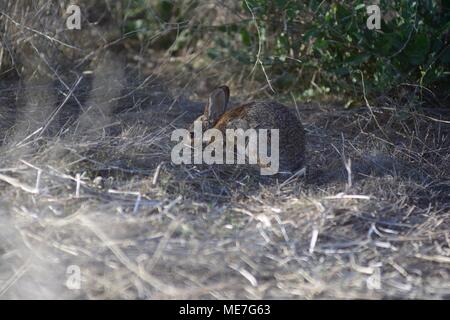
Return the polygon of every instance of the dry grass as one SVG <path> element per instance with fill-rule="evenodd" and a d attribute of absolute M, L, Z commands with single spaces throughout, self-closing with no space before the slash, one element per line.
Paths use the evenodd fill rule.
<path fill-rule="evenodd" d="M 183 113 L 183 109 L 199 111 L 200 105 L 181 103 L 159 98 L 157 104 L 150 103 L 110 115 L 113 125 L 79 132 L 80 117 L 66 125 L 65 130 L 55 135 L 37 133 L 21 141 L 5 142 L 2 153 L 0 174 L 2 231 L 1 252 L 2 298 L 51 297 L 90 298 L 341 298 L 448 298 L 450 293 L 449 268 L 449 125 L 408 112 L 405 120 L 391 121 L 396 112 L 377 108 L 381 120 L 384 116 L 384 134 L 380 132 L 367 110 L 340 111 L 330 106 L 310 105 L 299 108 L 307 129 L 309 157 L 307 175 L 287 182 L 273 178 L 265 179 L 245 170 L 196 166 L 176 166 L 171 164 L 169 135 L 173 127 L 185 127 L 197 113 Z M 82 290 L 72 291 L 65 288 L 66 268 L 74 264 L 82 268 Z M 149 89 L 142 89 L 132 101 Z M 156 99 L 149 93 L 147 102 Z"/>
<path fill-rule="evenodd" d="M 201 112 L 202 104 L 187 100 L 189 86 L 180 94 L 173 82 L 166 82 L 156 76 L 139 76 L 140 71 L 124 65 L 119 56 L 106 49 L 98 53 L 85 71 L 52 69 L 42 58 L 42 46 L 36 45 L 29 71 L 17 81 L 5 77 L 0 80 L 0 128 L 2 142 L 0 157 L 0 298 L 177 299 L 244 299 L 409 298 L 450 299 L 450 117 L 431 109 L 420 110 L 411 102 L 399 102 L 381 99 L 368 108 L 345 110 L 337 106 L 320 104 L 298 105 L 297 109 L 307 130 L 308 160 L 306 176 L 293 178 L 263 178 L 253 172 L 236 167 L 176 166 L 170 162 L 170 134 L 174 128 L 185 127 Z M 81 290 L 69 290 L 66 286 L 68 267 L 80 267 L 82 279 Z M 156 70 L 162 75 L 166 69 L 162 67 Z M 167 85 L 176 93 L 169 95 Z M 29 31 L 17 31 L 21 37 Z"/>

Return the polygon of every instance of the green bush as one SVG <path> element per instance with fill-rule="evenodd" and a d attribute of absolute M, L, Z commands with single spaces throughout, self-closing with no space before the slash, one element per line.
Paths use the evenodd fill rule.
<path fill-rule="evenodd" d="M 280 0 L 273 1 L 257 0 L 243 1 L 243 10 L 252 11 L 259 29 L 259 36 L 251 27 L 251 21 L 240 28 L 242 47 L 246 50 L 230 50 L 242 62 L 255 63 L 256 49 L 262 44 L 263 52 L 261 59 L 272 78 L 279 79 L 274 84 L 280 89 L 293 89 L 302 92 L 305 96 L 324 93 L 341 93 L 362 94 L 361 73 L 363 74 L 367 92 L 374 94 L 387 91 L 405 83 L 428 88 L 444 97 L 450 95 L 450 50 L 449 46 L 450 14 L 450 1 L 409 1 L 405 0 L 385 1 L 380 4 L 382 21 L 381 30 L 369 30 L 366 25 L 368 16 L 363 1 L 311 1 L 307 2 Z"/>
<path fill-rule="evenodd" d="M 196 24 L 182 25 L 199 14 L 194 8 L 202 2 L 194 1 L 172 1 L 160 0 L 153 3 L 152 10 L 146 12 L 142 19 L 129 19 L 129 29 L 145 27 L 148 36 L 167 29 L 168 23 L 181 25 L 181 30 L 165 32 L 165 39 L 158 43 L 165 49 L 177 41 L 175 49 L 191 46 L 203 38 L 213 39 L 215 44 L 208 49 L 210 59 L 232 58 L 250 68 L 256 64 L 263 67 L 277 91 L 292 92 L 303 98 L 326 94 L 358 96 L 362 94 L 362 74 L 367 95 L 373 95 L 394 91 L 402 85 L 414 88 L 419 97 L 430 90 L 441 99 L 447 99 L 450 95 L 450 0 L 435 1 L 427 0 L 410 1 L 406 0 L 381 1 L 381 30 L 369 30 L 366 25 L 368 14 L 363 0 L 346 1 L 241 0 L 234 9 L 238 11 L 241 20 L 220 26 L 216 25 L 205 33 L 207 18 Z M 139 5 L 141 1 L 135 1 L 134 10 L 144 10 Z"/>

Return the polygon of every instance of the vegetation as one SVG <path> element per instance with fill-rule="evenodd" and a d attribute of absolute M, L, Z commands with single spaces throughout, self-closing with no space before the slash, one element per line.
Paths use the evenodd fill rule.
<path fill-rule="evenodd" d="M 381 31 L 366 28 L 367 13 L 362 1 L 216 0 L 79 0 L 82 20 L 80 31 L 66 29 L 67 7 L 72 1 L 0 1 L 0 298 L 175 299 L 316 299 L 339 298 L 388 299 L 399 298 L 450 299 L 450 198 L 449 1 L 381 1 Z M 201 114 L 211 88 L 224 84 L 231 88 L 230 105 L 258 98 L 282 100 L 303 121 L 307 146 L 306 169 L 289 176 L 264 177 L 242 166 L 176 165 L 171 162 L 171 134 L 175 128 L 186 128 Z M 73 289 L 68 281 L 78 267 L 81 278 L 80 287 Z"/>
<path fill-rule="evenodd" d="M 412 86 L 420 99 L 431 90 L 442 100 L 448 99 L 450 94 L 450 1 L 406 0 L 382 1 L 380 5 L 381 11 L 381 30 L 369 30 L 366 24 L 369 16 L 364 1 L 299 1 L 277 0 L 247 0 L 231 2 L 235 20 L 210 24 L 212 16 L 199 14 L 203 9 L 200 1 L 171 1 L 159 0 L 149 7 L 142 1 L 133 2 L 133 7 L 128 9 L 127 31 L 138 30 L 136 36 L 141 39 L 148 38 L 161 31 L 167 32 L 166 38 L 156 40 L 163 49 L 170 49 L 172 54 L 194 50 L 198 43 L 210 38 L 214 42 L 208 50 L 208 56 L 213 60 L 233 59 L 241 65 L 262 67 L 275 90 L 295 93 L 306 99 L 326 94 L 356 96 L 361 96 L 364 88 L 368 94 L 376 95 L 391 91 L 398 92 L 399 86 Z"/>

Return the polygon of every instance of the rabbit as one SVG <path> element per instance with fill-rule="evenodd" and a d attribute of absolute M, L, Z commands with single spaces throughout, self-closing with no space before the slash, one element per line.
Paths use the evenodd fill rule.
<path fill-rule="evenodd" d="M 220 130 L 225 135 L 227 129 L 241 129 L 245 130 L 250 129 L 279 129 L 279 172 L 290 174 L 295 172 L 303 167 L 305 160 L 305 144 L 304 129 L 302 124 L 295 114 L 290 111 L 288 107 L 280 103 L 272 101 L 266 102 L 252 102 L 246 103 L 231 109 L 227 108 L 230 95 L 230 90 L 227 86 L 223 85 L 212 91 L 210 95 L 203 114 L 194 121 L 201 121 L 202 127 L 202 132 L 212 128 Z M 189 129 L 192 137 L 193 135 L 194 123 Z"/>

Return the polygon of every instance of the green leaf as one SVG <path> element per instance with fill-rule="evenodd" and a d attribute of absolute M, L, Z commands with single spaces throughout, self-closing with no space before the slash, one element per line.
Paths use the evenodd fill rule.
<path fill-rule="evenodd" d="M 244 45 L 249 46 L 251 45 L 251 38 L 249 33 L 245 28 L 241 28 L 240 32 L 241 38 L 242 41 Z"/>
<path fill-rule="evenodd" d="M 365 54 L 361 54 L 353 56 L 345 60 L 345 63 L 347 63 L 350 65 L 354 66 L 358 66 L 366 62 L 367 62 L 371 55 L 369 54 L 371 53 L 363 53 Z"/>
<path fill-rule="evenodd" d="M 422 33 L 415 36 L 405 49 L 405 53 L 408 58 L 408 61 L 413 65 L 419 65 L 424 63 L 430 48 L 430 38 L 426 34 Z"/>
<path fill-rule="evenodd" d="M 327 40 L 321 39 L 317 39 L 314 44 L 314 48 L 317 49 L 323 49 L 327 48 L 329 43 L 328 42 Z"/>
<path fill-rule="evenodd" d="M 207 51 L 207 55 L 212 59 L 217 59 L 220 55 L 219 51 L 217 49 L 213 48 L 209 48 Z"/>

